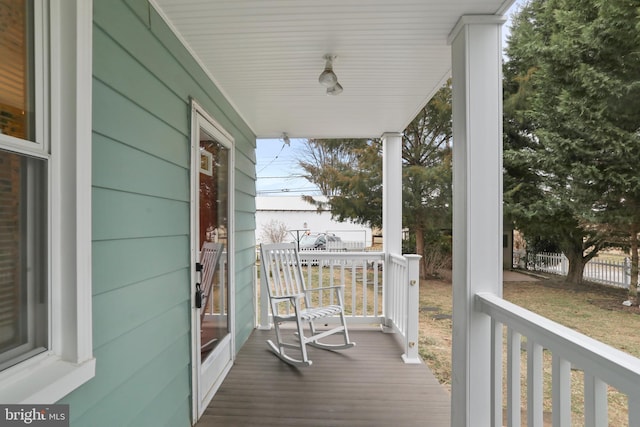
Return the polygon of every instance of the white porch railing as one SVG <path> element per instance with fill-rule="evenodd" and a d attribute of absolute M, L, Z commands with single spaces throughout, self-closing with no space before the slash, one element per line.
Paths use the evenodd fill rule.
<path fill-rule="evenodd" d="M 543 390 L 544 382 L 543 351 L 550 352 L 552 360 L 552 417 L 554 426 L 571 426 L 571 369 L 581 369 L 584 373 L 584 418 L 586 427 L 608 427 L 607 385 L 628 396 L 628 418 L 630 427 L 640 427 L 640 359 L 636 358 L 502 299 L 492 294 L 480 293 L 476 295 L 476 308 L 492 318 L 492 362 L 490 367 L 492 374 L 492 426 L 502 426 L 503 388 L 503 333 L 506 326 L 507 341 L 506 345 L 507 423 L 509 427 L 521 426 L 521 356 L 522 337 L 526 337 L 526 372 L 527 426 L 534 427 L 543 427 Z"/>
<path fill-rule="evenodd" d="M 397 255 L 390 255 L 385 263 L 385 254 L 381 252 L 357 252 L 299 251 L 306 286 L 310 289 L 325 286 L 344 285 L 345 305 L 345 312 L 348 324 L 383 325 L 390 332 L 396 333 L 404 349 L 403 359 L 408 363 L 421 363 L 418 354 L 419 290 L 418 255 L 401 256 Z M 260 329 L 269 329 L 271 324 L 267 298 L 260 298 Z M 320 304 L 333 304 L 334 293 L 318 291 Z M 266 290 L 261 286 L 261 295 L 266 295 Z"/>
<path fill-rule="evenodd" d="M 419 266 L 418 262 L 421 257 L 417 255 L 411 255 L 401 256 L 390 253 L 388 261 L 389 270 L 387 275 L 388 285 L 386 289 L 388 295 L 387 314 L 387 325 L 404 339 L 402 343 L 405 351 L 402 357 L 405 363 L 421 363 L 418 353 L 419 321 Z"/>
<path fill-rule="evenodd" d="M 341 285 L 345 287 L 345 310 L 349 323 L 380 323 L 383 319 L 383 284 L 384 254 L 379 252 L 352 252 L 301 251 L 300 256 L 305 282 L 308 289 L 312 289 L 317 287 Z M 323 293 L 319 291 L 320 305 L 327 304 L 332 304 L 335 293 L 331 292 Z"/>

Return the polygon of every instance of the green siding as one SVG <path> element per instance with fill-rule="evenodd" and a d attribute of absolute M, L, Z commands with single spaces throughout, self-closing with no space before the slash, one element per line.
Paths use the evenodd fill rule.
<path fill-rule="evenodd" d="M 180 400 L 176 399 L 176 404 L 188 397 L 183 392 L 189 390 L 189 378 L 190 370 L 188 365 L 175 363 L 180 359 L 185 360 L 189 353 L 184 350 L 189 347 L 190 339 L 189 335 L 181 335 L 180 339 L 163 349 L 162 353 L 156 355 L 147 353 L 138 347 L 141 352 L 145 357 L 145 365 L 139 369 L 133 372 L 118 385 L 116 391 L 104 396 L 99 403 L 76 419 L 72 418 L 72 424 L 80 426 L 110 427 L 117 426 L 154 426 L 161 420 L 155 412 L 163 409 L 162 405 L 154 403 L 158 396 L 166 392 L 172 393 L 174 397 L 180 396 Z M 179 385 L 183 393 L 176 389 L 167 389 L 167 386 L 175 386 L 176 377 L 180 377 Z M 133 420 L 144 418 L 139 424 Z M 151 408 L 141 413 L 142 408 Z M 183 421 L 183 425 L 189 424 Z"/>
<path fill-rule="evenodd" d="M 189 129 L 183 129 L 181 133 L 142 108 L 113 89 L 94 79 L 93 88 L 93 132 L 103 135 L 152 155 L 186 168 L 189 168 Z M 189 110 L 187 105 L 183 105 L 185 115 Z"/>
<path fill-rule="evenodd" d="M 188 129 L 189 123 L 188 111 L 185 107 L 185 103 L 178 101 L 182 98 L 163 83 L 164 82 L 149 75 L 149 71 L 133 57 L 127 56 L 123 58 L 121 54 L 121 47 L 103 31 L 97 28 L 94 34 L 94 47 L 102 53 L 94 58 L 94 76 L 107 86 L 114 87 L 129 98 L 139 103 L 141 108 L 159 118 L 169 125 L 179 130 Z"/>
<path fill-rule="evenodd" d="M 255 136 L 146 0 L 94 0 L 92 209 L 93 213 L 93 320 L 94 352 L 97 362 L 96 377 L 61 401 L 71 405 L 71 426 L 191 426 L 191 319 L 190 300 L 192 288 L 190 281 L 190 103 L 193 98 L 233 137 L 235 149 L 236 263 L 234 275 L 236 298 L 236 343 L 239 350 L 253 329 L 255 245 Z"/>
<path fill-rule="evenodd" d="M 236 291 L 236 297 L 237 301 L 236 306 L 236 313 L 237 317 L 236 324 L 236 337 L 240 347 L 246 340 L 254 328 L 255 293 L 253 288 L 246 287 Z M 251 254 L 254 261 L 249 265 L 240 271 L 237 270 L 236 276 L 238 281 L 253 281 L 255 274 L 255 249 Z M 236 258 L 240 258 L 239 253 Z M 246 255 L 242 257 L 247 259 Z"/>
<path fill-rule="evenodd" d="M 187 235 L 135 239 L 97 241 L 93 243 L 92 251 L 93 263 L 93 292 L 94 296 L 146 280 L 151 276 L 156 277 L 167 275 L 178 270 L 188 268 L 189 262 L 189 240 Z M 155 273 L 150 275 L 150 271 Z"/>
<path fill-rule="evenodd" d="M 237 204 L 236 211 L 243 212 L 248 214 L 255 215 L 255 202 L 256 196 L 252 194 L 239 191 L 236 191 L 237 196 L 236 199 L 236 206 Z M 239 210 L 238 206 L 242 206 L 244 208 Z M 239 204 L 242 203 L 242 205 Z"/>
<path fill-rule="evenodd" d="M 255 215 L 252 213 L 237 213 L 236 220 L 236 232 L 249 231 L 253 231 L 255 222 Z M 252 240 L 255 240 L 255 233 L 252 238 Z"/>
<path fill-rule="evenodd" d="M 169 358 L 169 363 L 179 369 L 190 361 L 188 340 L 191 338 L 187 328 L 190 314 L 188 304 L 179 301 L 179 305 L 157 317 L 105 344 L 94 349 L 96 360 L 96 377 L 61 401 L 70 404 L 71 408 L 72 425 L 82 426 L 89 425 L 111 425 L 115 424 L 99 424 L 99 420 L 86 424 L 80 422 L 76 423 L 74 419 L 90 415 L 103 410 L 104 402 L 110 399 L 117 399 L 120 394 L 128 392 L 130 380 L 141 375 L 163 375 L 161 371 L 156 371 L 154 361 Z M 107 406 L 112 413 L 122 413 L 124 408 Z M 156 394 L 158 390 L 150 388 L 143 393 Z M 141 382 L 137 388 L 146 388 Z M 126 423 L 117 423 L 116 425 L 130 425 Z M 176 346 L 179 351 L 170 351 Z M 183 391 L 175 390 L 176 395 Z M 176 357 L 176 352 L 182 356 Z"/>
<path fill-rule="evenodd" d="M 162 389 L 158 395 L 154 396 L 153 400 L 140 408 L 140 412 L 130 425 L 137 426 L 147 425 L 172 427 L 183 424 L 184 420 L 191 418 L 191 407 L 188 403 L 190 399 L 190 371 L 190 367 L 186 366 L 174 377 L 172 382 Z M 184 390 L 187 392 L 177 400 L 172 390 Z"/>
<path fill-rule="evenodd" d="M 189 170 L 149 154 L 99 135 L 95 135 L 93 139 L 93 186 L 100 187 L 176 200 L 189 201 L 184 199 L 184 188 L 189 185 Z M 157 184 L 162 181 L 162 186 Z"/>
<path fill-rule="evenodd" d="M 94 346 L 99 347 L 126 333 L 130 330 L 139 327 L 146 322 L 152 321 L 163 313 L 173 308 L 177 301 L 184 301 L 185 297 L 184 286 L 189 280 L 189 270 L 185 268 L 174 273 L 152 278 L 114 291 L 101 294 L 94 298 L 94 309 L 93 313 L 94 329 Z M 148 301 L 154 301 L 147 309 L 142 310 L 140 306 Z M 155 295 L 162 295 L 162 298 L 154 298 Z"/>
<path fill-rule="evenodd" d="M 256 160 L 254 151 L 252 149 L 252 156 L 248 157 L 237 151 L 236 160 L 236 166 L 238 167 L 238 171 L 248 175 L 248 177 L 255 179 L 256 175 L 255 168 L 251 165 L 254 165 Z"/>
<path fill-rule="evenodd" d="M 125 2 L 136 14 L 147 27 L 151 26 L 150 25 L 149 17 L 151 8 L 147 0 L 125 0 Z"/>
<path fill-rule="evenodd" d="M 161 236 L 188 235 L 189 231 L 190 211 L 188 202 L 176 201 L 150 196 L 98 188 L 93 189 L 93 232 L 94 240 L 119 239 Z"/>
<path fill-rule="evenodd" d="M 248 195 L 255 197 L 255 182 L 255 178 L 247 176 L 246 174 L 238 173 L 235 178 L 236 182 L 235 184 L 237 191 L 241 192 Z M 236 162 L 236 168 L 238 165 Z"/>

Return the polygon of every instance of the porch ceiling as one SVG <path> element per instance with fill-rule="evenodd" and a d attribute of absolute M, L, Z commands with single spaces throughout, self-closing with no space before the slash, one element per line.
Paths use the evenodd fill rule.
<path fill-rule="evenodd" d="M 514 0 L 185 0 L 153 0 L 156 8 L 197 58 L 223 93 L 259 138 L 278 138 L 285 132 L 292 137 L 342 138 L 347 137 L 378 137 L 385 132 L 402 131 L 450 74 L 451 58 L 447 37 L 462 14 L 503 14 Z M 323 54 L 337 55 L 333 68 L 345 92 L 337 96 L 327 96 L 317 79 L 324 66 Z"/>

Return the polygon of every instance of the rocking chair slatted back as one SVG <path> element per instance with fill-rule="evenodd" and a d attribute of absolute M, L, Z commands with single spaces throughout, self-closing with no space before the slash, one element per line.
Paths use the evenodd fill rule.
<path fill-rule="evenodd" d="M 269 277 L 268 284 L 268 290 L 271 298 L 285 298 L 304 295 L 305 288 L 298 254 L 293 244 L 283 243 L 269 245 L 269 251 L 263 252 L 262 264 L 265 277 Z"/>
<path fill-rule="evenodd" d="M 214 281 L 215 277 L 214 276 L 222 255 L 224 246 L 223 243 L 211 242 L 204 242 L 200 254 L 200 263 L 203 267 L 202 276 L 202 298 L 201 321 L 203 320 L 207 310 L 206 309 L 212 294 Z"/>
<path fill-rule="evenodd" d="M 281 360 L 294 366 L 308 366 L 312 363 L 308 357 L 306 345 L 331 350 L 347 349 L 356 345 L 349 338 L 344 314 L 342 286 L 330 286 L 307 290 L 305 286 L 298 252 L 295 243 L 276 243 L 278 244 L 261 245 L 261 280 L 266 282 L 277 342 L 267 341 L 270 348 Z M 309 293 L 323 290 L 335 292 L 335 299 L 339 303 L 326 306 L 312 306 Z M 314 321 L 339 315 L 340 325 L 326 330 L 317 330 Z M 286 322 L 295 322 L 296 329 L 293 339 L 285 340 L 285 331 L 281 331 L 280 324 Z M 324 338 L 334 334 L 342 335 L 342 342 L 325 342 Z M 287 349 L 294 350 L 300 353 L 299 359 L 290 355 Z M 304 324 L 309 326 L 309 334 L 305 335 Z"/>

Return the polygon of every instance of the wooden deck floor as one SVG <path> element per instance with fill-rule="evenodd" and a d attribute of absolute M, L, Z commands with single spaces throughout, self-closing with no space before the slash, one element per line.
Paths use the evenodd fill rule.
<path fill-rule="evenodd" d="M 356 347 L 338 352 L 331 352 L 312 348 L 308 349 L 313 366 L 298 369 L 285 364 L 268 351 L 265 341 L 273 332 L 256 330 L 241 350 L 234 366 L 196 427 L 223 426 L 274 426 L 319 427 L 323 426 L 402 427 L 418 426 L 427 427 L 450 427 L 450 397 L 448 391 L 439 384 L 426 365 L 405 365 L 400 358 L 401 352 L 393 337 L 378 331 L 350 331 L 351 339 L 357 343 Z"/>

